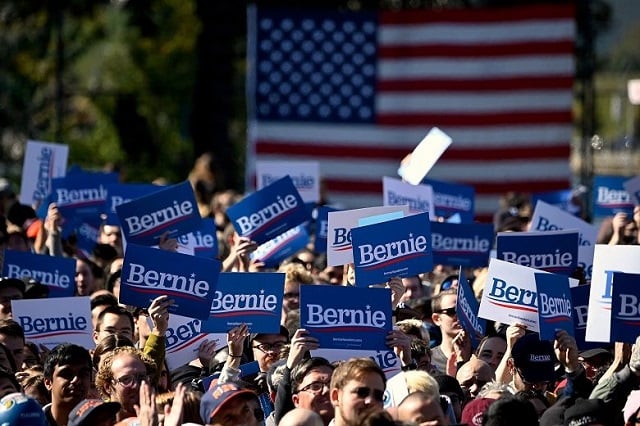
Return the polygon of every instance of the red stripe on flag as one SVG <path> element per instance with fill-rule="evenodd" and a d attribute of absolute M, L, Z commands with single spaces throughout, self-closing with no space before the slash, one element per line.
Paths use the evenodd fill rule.
<path fill-rule="evenodd" d="M 568 55 L 572 50 L 574 46 L 573 40 L 560 40 L 562 41 L 544 42 L 527 42 L 492 44 L 472 45 L 449 45 L 445 44 L 429 45 L 401 46 L 380 46 L 378 50 L 380 57 L 385 59 L 398 58 L 446 57 L 448 58 L 455 57 L 459 58 L 472 57 L 516 57 L 524 55 L 543 55 L 547 56 L 560 54 L 564 56 Z"/>
<path fill-rule="evenodd" d="M 571 90 L 573 83 L 573 76 L 567 75 L 568 76 L 541 77 L 531 76 L 526 78 L 476 79 L 471 78 L 465 79 L 428 79 L 412 80 L 408 79 L 398 80 L 382 80 L 378 82 L 377 87 L 379 91 L 411 92 L 420 91 L 456 92 L 475 91 L 485 92 L 486 91 L 504 91 L 538 89 L 558 89 Z"/>
<path fill-rule="evenodd" d="M 378 115 L 377 123 L 384 125 L 395 125 L 399 126 L 406 125 L 422 125 L 426 127 L 433 126 L 484 126 L 507 125 L 537 124 L 541 125 L 554 123 L 559 124 L 565 124 L 572 121 L 572 112 L 563 110 L 561 111 L 533 112 L 478 113 L 476 114 L 412 114 L 404 113 L 394 114 L 386 113 Z"/>
<path fill-rule="evenodd" d="M 256 145 L 256 153 L 266 155 L 286 153 L 287 156 L 295 157 L 302 156 L 311 156 L 319 158 L 349 158 L 387 159 L 396 158 L 401 159 L 412 150 L 405 147 L 390 147 L 349 145 L 348 143 L 338 145 L 325 143 L 321 140 L 314 142 L 309 141 L 299 142 L 282 142 L 271 140 L 259 140 Z M 449 148 L 442 156 L 441 160 L 464 160 L 475 161 L 480 158 L 484 161 L 501 160 L 510 160 L 526 158 L 530 160 L 535 159 L 568 158 L 571 149 L 568 143 L 549 146 L 545 146 L 541 144 L 531 143 L 526 146 L 498 147 L 486 147 L 484 143 L 478 142 L 478 148 Z"/>

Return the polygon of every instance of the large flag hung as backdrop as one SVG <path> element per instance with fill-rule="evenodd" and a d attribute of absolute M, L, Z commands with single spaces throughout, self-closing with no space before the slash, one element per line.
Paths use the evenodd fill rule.
<path fill-rule="evenodd" d="M 572 88 L 574 72 L 573 48 L 575 35 L 574 10 L 572 6 L 547 4 L 512 8 L 439 11 L 351 12 L 250 8 L 248 15 L 249 38 L 248 49 L 249 148 L 247 162 L 248 187 L 252 187 L 255 160 L 319 160 L 328 200 L 350 209 L 382 204 L 382 176 L 396 176 L 401 159 L 412 150 L 435 125 L 453 138 L 453 143 L 427 175 L 432 179 L 469 184 L 476 188 L 476 216 L 486 220 L 498 207 L 498 197 L 508 190 L 539 192 L 568 188 L 570 179 L 569 159 L 572 130 Z"/>

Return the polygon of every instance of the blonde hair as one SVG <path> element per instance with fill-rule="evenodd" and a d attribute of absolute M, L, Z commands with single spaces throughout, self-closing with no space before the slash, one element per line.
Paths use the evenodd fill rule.
<path fill-rule="evenodd" d="M 280 267 L 278 272 L 283 272 L 286 274 L 285 278 L 285 282 L 297 282 L 303 284 L 313 284 L 314 280 L 310 272 L 305 269 L 302 265 L 295 263 L 290 263 Z"/>
<path fill-rule="evenodd" d="M 413 370 L 411 371 L 407 371 L 403 373 L 409 394 L 419 391 L 424 393 L 430 397 L 439 398 L 439 386 L 436 380 L 430 375 L 427 372 L 419 370 Z"/>

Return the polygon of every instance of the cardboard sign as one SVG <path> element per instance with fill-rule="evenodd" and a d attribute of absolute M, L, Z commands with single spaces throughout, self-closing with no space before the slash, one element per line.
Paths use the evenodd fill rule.
<path fill-rule="evenodd" d="M 392 328 L 392 316 L 390 299 L 391 295 L 389 289 L 377 288 L 360 288 L 325 285 L 302 285 L 300 289 L 300 315 L 301 327 L 318 339 L 321 348 L 373 350 L 386 350 L 385 338 Z"/>
<path fill-rule="evenodd" d="M 105 223 L 108 225 L 117 226 L 121 226 L 120 220 L 117 214 L 116 207 L 134 200 L 151 194 L 160 190 L 165 189 L 165 187 L 151 184 L 118 184 L 107 185 L 106 218 Z"/>
<path fill-rule="evenodd" d="M 577 230 L 564 230 L 562 231 L 530 232 L 503 232 L 497 234 L 497 258 L 506 261 L 537 269 L 568 276 L 572 275 L 578 264 L 578 248 L 579 234 Z"/>
<path fill-rule="evenodd" d="M 322 357 L 333 363 L 346 360 L 352 358 L 369 357 L 377 363 L 383 371 L 388 380 L 401 372 L 401 361 L 397 356 L 394 351 L 390 349 L 382 350 L 359 350 L 337 349 L 331 349 L 321 348 L 316 350 L 312 351 L 312 356 L 317 357 Z"/>
<path fill-rule="evenodd" d="M 13 318 L 21 326 L 24 331 L 26 341 L 30 341 L 38 345 L 42 344 L 50 349 L 62 343 L 73 343 L 91 349 L 95 346 L 92 336 L 93 330 L 90 303 L 90 297 L 76 297 L 67 298 L 15 300 L 11 301 Z"/>
<path fill-rule="evenodd" d="M 487 279 L 479 308 L 478 317 L 498 321 L 505 324 L 523 323 L 528 330 L 539 331 L 538 318 L 537 295 L 535 273 L 540 271 L 535 269 L 511 263 L 497 259 L 491 259 L 489 265 Z"/>
<path fill-rule="evenodd" d="M 593 186 L 593 211 L 594 217 L 601 217 L 613 216 L 620 211 L 632 216 L 634 207 L 634 201 L 631 196 L 624 188 L 624 183 L 629 178 L 622 176 L 595 176 Z"/>
<path fill-rule="evenodd" d="M 430 223 L 427 212 L 415 215 L 371 225 L 353 228 L 351 232 L 352 236 L 356 283 L 357 287 L 365 287 L 371 285 L 384 283 L 393 277 L 405 277 L 429 271 L 433 268 L 433 255 L 431 249 L 431 238 Z"/>
<path fill-rule="evenodd" d="M 592 275 L 585 340 L 595 342 L 610 342 L 612 290 L 615 272 L 622 272 L 635 274 L 640 273 L 640 246 L 626 245 L 599 245 L 595 245 Z"/>
<path fill-rule="evenodd" d="M 471 339 L 472 347 L 475 348 L 478 346 L 480 340 L 484 337 L 486 328 L 486 322 L 478 317 L 479 305 L 476 299 L 473 291 L 462 269 L 459 274 L 459 280 L 457 292 L 456 313 L 458 319 L 462 325 L 463 329 L 467 331 Z"/>
<path fill-rule="evenodd" d="M 161 295 L 167 295 L 175 301 L 169 312 L 181 315 L 204 320 L 208 318 L 221 267 L 221 261 L 186 255 L 133 244 L 128 244 L 124 259 L 121 278 L 120 303 L 144 308 L 148 307 L 152 300 Z"/>
<path fill-rule="evenodd" d="M 247 273 L 238 273 L 230 272 L 220 274 L 208 317 L 202 324 L 201 330 L 208 332 L 226 332 L 232 328 L 246 323 L 252 333 L 279 333 L 285 275 L 284 273 L 269 273 L 265 272 Z"/>
<path fill-rule="evenodd" d="M 309 236 L 304 225 L 299 225 L 268 241 L 261 245 L 251 254 L 251 258 L 259 260 L 264 263 L 265 268 L 277 268 L 280 263 L 297 252 L 305 248 L 310 240 Z"/>
<path fill-rule="evenodd" d="M 210 259 L 214 259 L 218 257 L 219 248 L 215 222 L 211 217 L 202 219 L 200 228 L 197 230 L 181 236 L 177 237 L 177 240 L 181 249 L 186 250 L 196 256 Z"/>
<path fill-rule="evenodd" d="M 601 344 L 585 341 L 587 319 L 589 298 L 590 289 L 590 285 L 579 285 L 570 288 L 573 308 L 574 336 L 579 350 L 582 351 L 603 346 Z"/>
<path fill-rule="evenodd" d="M 620 342 L 635 343 L 636 339 L 640 333 L 640 274 L 614 273 L 614 277 L 615 285 L 612 291 L 611 340 L 615 342 Z"/>
<path fill-rule="evenodd" d="M 318 253 L 326 253 L 327 251 L 328 221 L 328 213 L 331 211 L 337 211 L 337 209 L 325 206 L 320 206 L 317 210 L 317 216 L 315 226 L 314 251 Z"/>
<path fill-rule="evenodd" d="M 431 242 L 433 254 L 433 260 L 435 264 L 452 265 L 458 265 L 466 267 L 472 267 L 487 266 L 489 259 L 489 255 L 493 245 L 494 230 L 492 224 L 459 224 L 436 222 L 431 222 Z"/>
<path fill-rule="evenodd" d="M 50 298 L 71 297 L 75 294 L 75 283 L 76 261 L 75 259 L 43 255 L 39 255 L 28 252 L 22 252 L 11 250 L 5 250 L 2 271 L 4 277 L 21 279 L 26 277 L 31 278 L 48 287 Z"/>
<path fill-rule="evenodd" d="M 569 229 L 577 229 L 579 232 L 579 246 L 593 246 L 596 244 L 598 231 L 594 226 L 560 209 L 542 201 L 537 201 L 531 223 L 530 231 L 553 231 Z"/>
<path fill-rule="evenodd" d="M 457 215 L 460 219 L 460 223 L 474 223 L 475 189 L 473 186 L 448 182 L 444 182 L 431 179 L 424 179 L 422 183 L 431 186 L 433 191 L 433 201 L 435 208 L 435 216 L 444 218 L 448 221 L 451 218 Z"/>
<path fill-rule="evenodd" d="M 268 186 L 287 175 L 290 177 L 300 196 L 304 202 L 310 202 L 317 203 L 320 199 L 320 181 L 319 162 L 315 161 L 256 161 L 256 186 L 258 190 Z"/>
<path fill-rule="evenodd" d="M 632 199 L 635 204 L 640 204 L 640 176 L 637 176 L 631 179 L 623 181 L 623 186 L 626 192 L 632 196 Z"/>
<path fill-rule="evenodd" d="M 76 246 L 87 258 L 91 256 L 94 249 L 97 244 L 100 231 L 100 225 L 101 221 L 100 217 L 91 217 L 87 216 L 85 217 L 78 217 L 76 221 L 72 221 L 72 228 L 77 240 L 76 242 Z"/>
<path fill-rule="evenodd" d="M 158 243 L 162 235 L 168 233 L 168 238 L 173 238 L 199 229 L 201 225 L 201 217 L 195 199 L 194 193 L 190 183 L 186 181 L 179 184 L 164 188 L 146 196 L 116 206 L 116 211 L 122 226 L 122 231 L 128 243 L 150 246 Z"/>
<path fill-rule="evenodd" d="M 21 204 L 38 206 L 46 200 L 52 189 L 52 179 L 57 178 L 64 177 L 66 172 L 69 146 L 61 144 L 35 141 L 27 140 L 22 172 L 20 198 L 19 200 Z"/>
<path fill-rule="evenodd" d="M 398 174 L 406 181 L 414 185 L 418 185 L 435 164 L 440 157 L 452 142 L 452 139 L 438 128 L 434 126 L 413 151 L 407 164 L 403 164 L 398 171 Z"/>
<path fill-rule="evenodd" d="M 68 174 L 64 177 L 52 179 L 52 188 L 51 201 L 56 203 L 59 211 L 64 218 L 69 220 L 74 216 L 98 216 L 104 212 L 107 193 L 106 187 L 110 184 L 117 182 L 118 176 L 113 173 L 93 173 L 81 171 L 72 174 Z M 45 201 L 38 211 L 40 218 L 46 218 L 47 206 Z"/>
<path fill-rule="evenodd" d="M 237 232 L 241 236 L 249 238 L 257 243 L 262 244 L 296 226 L 310 220 L 307 210 L 290 177 L 286 176 L 248 196 L 228 209 L 227 214 Z"/>
<path fill-rule="evenodd" d="M 540 338 L 544 340 L 554 340 L 557 330 L 563 330 L 567 331 L 569 335 L 573 336 L 574 332 L 573 313 L 571 295 L 568 277 L 563 275 L 553 274 L 536 273 L 535 278 L 538 296 L 538 306 L 540 334 Z"/>
<path fill-rule="evenodd" d="M 327 265 L 332 266 L 345 265 L 354 261 L 352 247 L 351 232 L 352 228 L 357 227 L 359 219 L 366 217 L 393 212 L 402 211 L 406 216 L 408 213 L 408 206 L 381 206 L 360 209 L 337 211 L 328 213 L 328 233 L 327 256 Z"/>
<path fill-rule="evenodd" d="M 202 333 L 200 329 L 201 325 L 200 320 L 178 315 L 169 315 L 169 326 L 166 333 L 166 360 L 170 371 L 192 361 L 198 357 L 198 350 L 201 344 L 206 340 L 212 341 L 216 342 L 216 351 L 227 346 L 226 333 Z"/>
<path fill-rule="evenodd" d="M 539 200 L 558 208 L 572 215 L 580 217 L 583 208 L 579 205 L 575 204 L 571 201 L 574 196 L 574 191 L 570 189 L 563 190 L 546 192 L 532 194 L 531 201 L 532 205 L 536 205 L 537 201 Z"/>
<path fill-rule="evenodd" d="M 388 206 L 401 206 L 408 205 L 410 213 L 415 213 L 428 212 L 432 221 L 436 219 L 432 188 L 428 185 L 413 185 L 400 180 L 387 177 L 383 177 L 383 205 Z"/>

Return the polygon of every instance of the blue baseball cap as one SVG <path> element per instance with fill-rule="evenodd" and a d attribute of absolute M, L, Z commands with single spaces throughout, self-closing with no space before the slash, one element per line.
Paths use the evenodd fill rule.
<path fill-rule="evenodd" d="M 22 425 L 39 426 L 43 426 L 47 425 L 47 420 L 40 404 L 35 400 L 21 393 L 11 393 L 0 399 L 0 426 Z"/>

